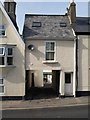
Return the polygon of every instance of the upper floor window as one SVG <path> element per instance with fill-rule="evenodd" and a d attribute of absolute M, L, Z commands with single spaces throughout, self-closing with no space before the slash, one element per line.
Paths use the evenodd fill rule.
<path fill-rule="evenodd" d="M 3 47 L 0 47 L 0 65 L 13 65 L 13 49 L 15 48 L 11 47 L 5 47 L 7 48 Z"/>
<path fill-rule="evenodd" d="M 45 59 L 48 60 L 55 60 L 55 42 L 46 42 L 46 49 L 45 53 L 46 51 L 45 55 Z"/>
<path fill-rule="evenodd" d="M 0 36 L 5 36 L 5 25 L 0 25 Z"/>

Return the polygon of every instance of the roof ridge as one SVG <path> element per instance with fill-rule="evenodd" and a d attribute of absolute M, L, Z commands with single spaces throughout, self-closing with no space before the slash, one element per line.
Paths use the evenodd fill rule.
<path fill-rule="evenodd" d="M 25 16 L 68 16 L 66 15 L 54 14 L 45 14 L 47 13 L 43 14 L 38 13 L 40 14 L 35 13 L 35 14 L 30 13 L 26 13 Z"/>

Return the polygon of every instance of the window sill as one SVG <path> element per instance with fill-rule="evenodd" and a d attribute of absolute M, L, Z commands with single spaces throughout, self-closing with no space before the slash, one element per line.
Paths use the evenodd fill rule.
<path fill-rule="evenodd" d="M 6 34 L 5 36 L 0 36 L 0 38 L 7 38 Z"/>
<path fill-rule="evenodd" d="M 8 66 L 4 65 L 0 65 L 0 68 L 13 68 L 17 66 L 11 65 L 6 65 Z"/>
<path fill-rule="evenodd" d="M 59 62 L 55 61 L 43 61 L 43 64 L 57 64 Z"/>
<path fill-rule="evenodd" d="M 0 93 L 0 97 L 3 96 L 5 96 L 5 93 Z"/>

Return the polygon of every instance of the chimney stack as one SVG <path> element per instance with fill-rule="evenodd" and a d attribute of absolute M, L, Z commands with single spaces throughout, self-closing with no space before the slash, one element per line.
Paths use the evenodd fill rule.
<path fill-rule="evenodd" d="M 76 21 L 76 5 L 74 1 L 75 0 L 70 0 L 70 5 L 68 9 L 67 7 L 67 14 L 70 20 L 70 24 L 74 24 Z"/>
<path fill-rule="evenodd" d="M 18 32 L 18 28 L 16 20 L 16 13 L 15 15 L 16 9 L 16 2 L 13 0 L 5 0 L 4 5 L 4 7 L 6 11 L 13 23 L 17 30 Z"/>

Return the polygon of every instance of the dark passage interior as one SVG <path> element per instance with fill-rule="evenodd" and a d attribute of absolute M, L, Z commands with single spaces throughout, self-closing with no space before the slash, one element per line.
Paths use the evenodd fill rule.
<path fill-rule="evenodd" d="M 43 81 L 44 86 L 42 87 L 35 87 L 34 73 L 31 74 L 31 78 L 32 78 L 30 83 L 30 78 L 29 71 L 26 71 L 26 94 L 25 98 L 28 99 L 47 99 L 57 97 L 59 96 L 59 92 L 60 80 L 60 70 L 53 70 L 51 75 L 51 73 L 48 74 L 44 73 L 43 78 L 44 83 Z M 50 79 L 48 81 L 48 78 L 51 78 L 51 81 L 49 81 Z M 31 82 L 31 86 L 29 85 Z"/>

